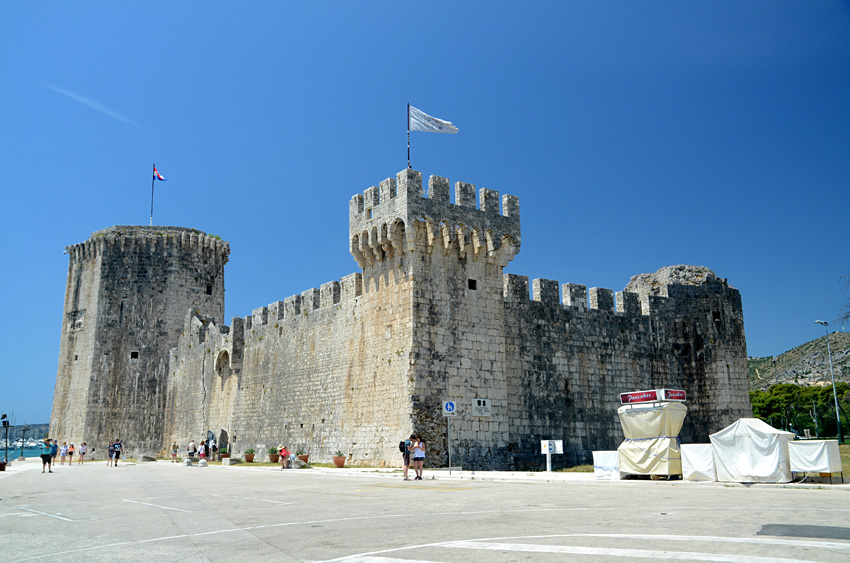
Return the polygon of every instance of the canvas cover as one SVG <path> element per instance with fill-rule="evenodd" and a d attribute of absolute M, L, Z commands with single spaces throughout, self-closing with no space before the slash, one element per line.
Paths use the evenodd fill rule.
<path fill-rule="evenodd" d="M 695 481 L 716 481 L 716 473 L 715 469 L 712 449 L 712 445 L 710 444 L 682 444 L 681 449 L 682 471 L 683 479 Z"/>
<path fill-rule="evenodd" d="M 626 440 L 618 447 L 619 459 L 619 469 L 621 473 L 652 475 L 677 475 L 682 473 L 680 446 L 678 442 L 678 436 L 688 409 L 684 404 L 676 402 L 655 403 L 624 405 L 617 410 Z"/>
<path fill-rule="evenodd" d="M 598 480 L 620 480 L 619 465 L 619 453 L 614 449 L 613 451 L 593 451 L 594 474 L 594 478 Z"/>
<path fill-rule="evenodd" d="M 791 475 L 788 446 L 795 436 L 791 433 L 779 430 L 756 418 L 742 418 L 717 433 L 710 435 L 717 478 L 720 482 L 751 482 L 782 483 L 791 481 Z"/>
<path fill-rule="evenodd" d="M 838 440 L 806 440 L 804 441 L 795 441 L 788 444 L 790 467 L 792 472 L 842 473 L 842 469 Z"/>

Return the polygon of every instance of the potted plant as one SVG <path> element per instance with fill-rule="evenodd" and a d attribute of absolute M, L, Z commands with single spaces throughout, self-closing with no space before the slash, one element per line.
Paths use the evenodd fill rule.
<path fill-rule="evenodd" d="M 341 451 L 337 450 L 336 454 L 333 457 L 333 461 L 336 467 L 341 469 L 344 465 L 346 460 L 346 456 L 343 455 Z"/>
<path fill-rule="evenodd" d="M 220 458 L 224 459 L 225 458 L 230 458 L 230 454 L 228 449 L 225 445 L 225 447 L 220 448 L 219 452 Z"/>
<path fill-rule="evenodd" d="M 249 448 L 244 451 L 244 461 L 247 463 L 251 463 L 254 459 L 255 451 L 253 448 Z"/>
<path fill-rule="evenodd" d="M 272 463 L 278 463 L 280 459 L 280 454 L 279 452 L 276 448 L 272 447 L 268 448 L 269 460 Z"/>
<path fill-rule="evenodd" d="M 297 460 L 298 459 L 306 464 L 308 463 L 309 458 L 309 454 L 304 454 L 306 453 L 302 450 L 298 450 L 296 453 Z"/>

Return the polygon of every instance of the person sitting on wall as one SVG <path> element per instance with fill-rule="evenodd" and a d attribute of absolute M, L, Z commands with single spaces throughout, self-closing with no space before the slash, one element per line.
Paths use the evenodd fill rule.
<path fill-rule="evenodd" d="M 190 440 L 190 442 L 187 447 L 187 455 L 190 460 L 193 460 L 196 452 L 196 446 L 194 440 Z"/>

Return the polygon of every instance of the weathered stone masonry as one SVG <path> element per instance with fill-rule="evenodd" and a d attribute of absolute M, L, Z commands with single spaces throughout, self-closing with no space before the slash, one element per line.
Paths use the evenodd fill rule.
<path fill-rule="evenodd" d="M 751 416 L 740 293 L 705 268 L 679 266 L 635 277 L 623 293 L 609 290 L 536 278 L 529 289 L 528 277 L 502 274 L 521 246 L 519 204 L 516 197 L 481 188 L 477 208 L 474 186 L 458 181 L 451 204 L 448 179 L 432 176 L 424 198 L 421 173 L 407 169 L 352 198 L 349 205 L 350 251 L 363 271 L 260 308 L 224 327 L 220 311 L 184 306 L 181 326 L 169 341 L 168 375 L 162 374 L 162 362 L 151 366 L 157 386 L 147 396 L 137 396 L 134 376 L 124 375 L 114 394 L 132 399 L 128 418 L 142 421 L 155 437 L 138 450 L 163 451 L 173 438 L 182 444 L 211 430 L 237 454 L 250 446 L 261 452 L 282 442 L 324 461 L 340 449 L 353 463 L 400 465 L 397 442 L 415 430 L 429 440 L 429 464 L 446 464 L 446 423 L 441 414 L 442 400 L 456 400 L 460 412 L 452 422 L 452 464 L 475 468 L 540 468 L 539 439 L 563 438 L 567 454 L 554 459 L 556 466 L 589 462 L 592 449 L 612 449 L 623 439 L 616 413 L 618 393 L 644 388 L 671 387 L 687 389 L 691 409 L 681 435 L 684 441 L 706 441 L 707 435 L 741 416 Z M 63 421 L 72 405 L 84 405 L 86 419 L 108 427 L 113 415 L 96 410 L 85 386 L 68 385 L 64 340 L 53 419 Z M 489 417 L 474 417 L 469 406 L 477 397 L 487 399 L 493 412 Z M 94 296 L 116 290 L 81 281 L 82 294 Z M 183 285 L 190 294 L 198 289 L 187 276 L 164 283 Z M 141 295 L 151 293 L 152 279 L 139 278 Z M 158 320 L 135 319 L 141 325 Z M 66 314 L 76 311 L 66 301 Z"/>

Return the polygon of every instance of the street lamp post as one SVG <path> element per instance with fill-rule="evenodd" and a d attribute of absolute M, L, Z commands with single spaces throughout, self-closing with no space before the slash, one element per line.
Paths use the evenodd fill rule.
<path fill-rule="evenodd" d="M 26 440 L 26 433 L 29 429 L 28 425 L 25 424 L 25 425 L 22 430 L 21 455 L 18 461 L 25 461 L 24 454 L 24 447 Z"/>
<path fill-rule="evenodd" d="M 821 320 L 816 320 L 815 323 L 824 326 L 826 333 L 828 347 L 828 351 L 833 390 L 835 406 L 838 431 L 838 439 L 840 444 L 844 444 L 843 437 L 838 400 L 835 382 L 831 349 L 829 339 L 828 327 L 829 323 Z"/>
<path fill-rule="evenodd" d="M 0 416 L 0 420 L 2 420 L 2 425 L 5 430 L 5 437 L 4 458 L 4 463 L 8 463 L 8 440 L 9 426 L 10 424 L 7 415 L 5 413 Z"/>

